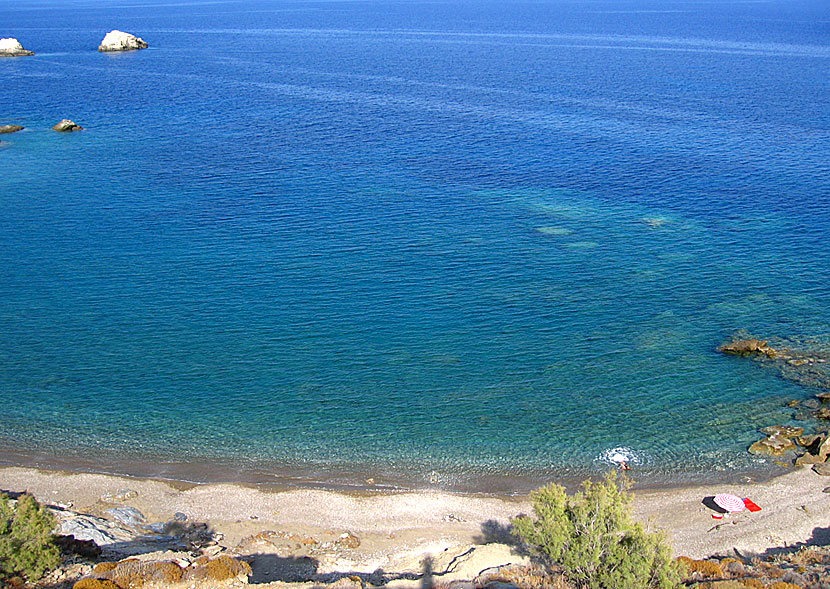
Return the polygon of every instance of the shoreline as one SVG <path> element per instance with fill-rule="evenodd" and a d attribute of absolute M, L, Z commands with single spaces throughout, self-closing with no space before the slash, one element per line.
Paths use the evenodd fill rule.
<path fill-rule="evenodd" d="M 164 481 L 173 485 L 187 485 L 232 484 L 274 491 L 305 489 L 359 494 L 419 492 L 435 491 L 475 496 L 522 497 L 534 489 L 553 481 L 564 486 L 570 492 L 578 491 L 583 480 L 598 478 L 616 465 L 598 463 L 594 469 L 559 470 L 541 474 L 525 474 L 503 473 L 486 474 L 423 472 L 404 473 L 361 465 L 312 465 L 244 462 L 241 466 L 229 460 L 173 461 L 157 461 L 150 458 L 122 457 L 115 458 L 105 453 L 92 453 L 85 456 L 73 455 L 57 455 L 41 451 L 7 447 L 0 451 L 0 468 L 25 468 L 72 473 L 96 474 L 131 479 Z M 704 484 L 738 484 L 766 482 L 789 472 L 790 468 L 779 466 L 771 458 L 754 469 L 729 469 L 686 472 L 656 471 L 648 468 L 636 467 L 630 474 L 636 490 L 657 490 L 681 488 Z"/>
<path fill-rule="evenodd" d="M 442 490 L 353 492 L 299 488 L 277 490 L 236 483 L 217 483 L 186 485 L 155 479 L 128 478 L 110 475 L 0 466 L 0 490 L 32 493 L 41 501 L 83 513 L 106 517 L 106 509 L 121 505 L 133 506 L 146 516 L 148 523 L 171 521 L 177 512 L 187 515 L 188 521 L 205 523 L 224 537 L 222 544 L 233 552 L 247 539 L 270 530 L 302 538 L 335 538 L 344 533 L 355 534 L 361 539 L 361 548 L 324 564 L 321 568 L 387 566 L 404 553 L 422 555 L 492 541 L 491 528 L 504 532 L 512 517 L 531 510 L 527 496 L 486 496 L 455 493 Z M 632 490 L 635 518 L 648 528 L 664 530 L 675 549 L 675 555 L 703 558 L 715 554 L 757 554 L 808 543 L 826 535 L 830 496 L 823 492 L 830 484 L 830 477 L 822 477 L 806 469 L 798 469 L 764 482 L 716 483 L 669 488 Z M 712 519 L 710 509 L 701 503 L 705 497 L 728 492 L 751 499 L 763 508 L 757 513 L 742 512 L 722 521 Z M 125 489 L 135 490 L 135 497 L 116 506 L 101 497 Z M 296 557 L 302 556 L 306 547 L 298 546 Z"/>

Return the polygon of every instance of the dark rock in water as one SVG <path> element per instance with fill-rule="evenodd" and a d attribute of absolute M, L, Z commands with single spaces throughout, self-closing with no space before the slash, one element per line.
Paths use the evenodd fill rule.
<path fill-rule="evenodd" d="M 100 557 L 102 551 L 100 547 L 91 540 L 78 540 L 72 535 L 59 535 L 54 538 L 55 543 L 61 550 L 64 554 L 75 554 L 90 559 L 95 559 Z"/>
<path fill-rule="evenodd" d="M 761 432 L 770 436 L 781 436 L 785 438 L 795 438 L 802 435 L 804 432 L 804 427 L 797 427 L 781 425 L 772 426 L 766 427 L 760 430 Z"/>
<path fill-rule="evenodd" d="M 0 128 L 0 134 L 14 133 L 24 129 L 24 126 L 14 125 L 2 125 Z"/>
<path fill-rule="evenodd" d="M 816 399 L 808 399 L 810 400 L 805 400 L 802 404 L 804 407 L 812 409 L 818 409 L 820 406 L 820 402 Z"/>
<path fill-rule="evenodd" d="M 753 454 L 760 455 L 781 456 L 789 451 L 794 450 L 796 446 L 793 440 L 779 435 L 773 435 L 756 442 L 749 447 L 749 452 Z"/>
<path fill-rule="evenodd" d="M 817 464 L 813 465 L 812 470 L 818 474 L 822 476 L 830 476 L 830 463 L 824 462 L 825 463 Z"/>
<path fill-rule="evenodd" d="M 60 132 L 69 132 L 82 130 L 84 128 L 72 121 L 67 119 L 63 119 L 52 128 L 54 130 Z"/>
<path fill-rule="evenodd" d="M 722 353 L 748 357 L 777 370 L 780 377 L 807 387 L 830 390 L 830 342 L 813 338 L 805 340 L 776 339 L 774 348 L 767 341 L 746 337 L 745 332 L 739 332 L 734 340 L 717 349 Z M 820 398 L 826 403 L 830 404 L 830 395 Z"/>
<path fill-rule="evenodd" d="M 819 419 L 830 420 L 830 408 L 821 408 L 814 412 L 813 416 Z"/>
<path fill-rule="evenodd" d="M 765 340 L 751 339 L 744 339 L 725 344 L 718 348 L 719 352 L 727 354 L 746 356 L 758 354 L 773 358 L 777 355 L 777 351 L 767 345 L 769 343 Z"/>
<path fill-rule="evenodd" d="M 826 404 L 830 404 L 830 393 L 819 393 L 815 395 L 816 399 L 821 403 Z M 806 401 L 805 404 L 806 406 Z"/>

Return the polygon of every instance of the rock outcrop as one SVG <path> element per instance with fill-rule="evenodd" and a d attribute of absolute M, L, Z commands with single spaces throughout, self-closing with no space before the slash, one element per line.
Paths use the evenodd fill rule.
<path fill-rule="evenodd" d="M 751 445 L 748 450 L 752 454 L 760 455 L 781 456 L 790 451 L 795 450 L 796 446 L 795 442 L 791 439 L 780 435 L 772 435 Z"/>
<path fill-rule="evenodd" d="M 6 57 L 29 56 L 34 55 L 34 52 L 24 49 L 18 40 L 14 38 L 4 38 L 0 40 L 0 57 Z"/>
<path fill-rule="evenodd" d="M 60 132 L 69 132 L 82 130 L 84 128 L 72 121 L 67 119 L 64 119 L 51 128 L 54 130 Z"/>
<path fill-rule="evenodd" d="M 727 354 L 745 356 L 759 354 L 771 357 L 775 357 L 777 353 L 774 349 L 768 346 L 768 342 L 764 340 L 752 339 L 740 340 L 725 344 L 718 348 L 718 351 Z"/>
<path fill-rule="evenodd" d="M 148 48 L 148 43 L 142 39 L 131 34 L 117 30 L 113 30 L 106 34 L 98 48 L 98 52 L 109 52 L 128 51 Z"/>
<path fill-rule="evenodd" d="M 0 134 L 14 133 L 24 129 L 24 126 L 14 125 L 2 125 L 0 128 Z"/>

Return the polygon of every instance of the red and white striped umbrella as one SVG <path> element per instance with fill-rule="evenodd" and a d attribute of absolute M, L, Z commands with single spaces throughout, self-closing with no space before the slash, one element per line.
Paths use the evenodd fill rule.
<path fill-rule="evenodd" d="M 739 512 L 745 510 L 745 502 L 740 498 L 731 494 L 719 494 L 714 497 L 714 502 L 720 507 L 729 512 Z"/>

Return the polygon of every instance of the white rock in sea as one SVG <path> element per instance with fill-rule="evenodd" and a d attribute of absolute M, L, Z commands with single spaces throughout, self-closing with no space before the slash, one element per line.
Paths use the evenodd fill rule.
<path fill-rule="evenodd" d="M 34 55 L 34 52 L 25 49 L 16 38 L 4 38 L 0 40 L 0 57 L 4 57 L 25 56 Z"/>
<path fill-rule="evenodd" d="M 83 127 L 68 119 L 64 119 L 51 128 L 54 130 L 60 132 L 69 132 L 83 130 Z"/>
<path fill-rule="evenodd" d="M 127 51 L 147 48 L 148 44 L 142 39 L 131 34 L 117 30 L 113 30 L 106 34 L 98 48 L 98 52 L 104 52 Z"/>

